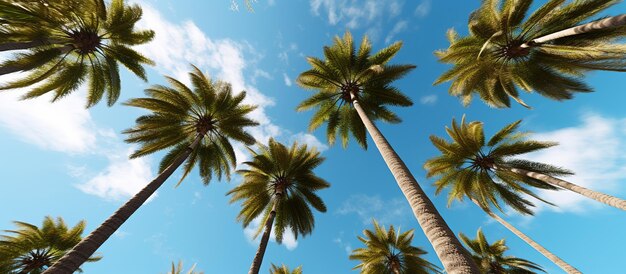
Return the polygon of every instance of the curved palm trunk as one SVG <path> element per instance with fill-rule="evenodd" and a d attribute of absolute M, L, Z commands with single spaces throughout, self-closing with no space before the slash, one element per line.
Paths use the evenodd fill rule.
<path fill-rule="evenodd" d="M 522 169 L 514 168 L 504 168 L 514 173 L 515 173 L 539 180 L 549 184 L 557 186 L 571 191 L 613 207 L 624 210 L 626 210 L 626 200 L 621 199 L 613 196 L 588 189 L 566 181 L 547 175 Z M 504 169 L 501 166 L 500 169 Z"/>
<path fill-rule="evenodd" d="M 475 201 L 473 202 L 483 209 L 488 215 L 496 220 L 512 232 L 521 239 L 527 243 L 536 250 L 551 261 L 568 273 L 573 274 L 581 274 L 581 272 L 574 267 L 570 265 L 549 251 L 529 237 L 520 231 L 500 217 L 488 209 L 482 207 Z"/>
<path fill-rule="evenodd" d="M 393 273 L 396 274 L 401 274 L 400 270 L 400 266 L 397 261 L 392 261 L 391 264 L 391 268 Z"/>
<path fill-rule="evenodd" d="M 144 202 L 152 195 L 187 158 L 190 154 L 197 146 L 202 138 L 204 137 L 205 133 L 200 133 L 189 147 L 183 152 L 160 174 L 151 182 L 133 197 L 129 200 L 95 230 L 89 235 L 83 239 L 51 267 L 44 271 L 45 274 L 70 274 L 77 270 L 125 221 L 129 219 L 134 212 L 139 209 Z"/>
<path fill-rule="evenodd" d="M 461 244 L 426 194 L 421 188 L 412 174 L 398 155 L 382 134 L 369 118 L 360 105 L 355 95 L 351 94 L 353 105 L 376 145 L 383 158 L 411 207 L 413 212 L 421 227 L 442 263 L 447 273 L 453 274 L 480 273 L 479 270 L 470 256 Z"/>
<path fill-rule="evenodd" d="M 626 25 L 626 14 L 620 14 L 622 15 L 615 16 L 581 25 L 573 27 L 550 34 L 534 39 L 531 42 L 522 44 L 520 47 L 524 48 L 528 48 L 533 44 L 540 44 L 564 37 L 580 34 L 603 29 L 616 27 Z"/>
<path fill-rule="evenodd" d="M 249 271 L 248 274 L 258 274 L 260 270 L 262 263 L 265 251 L 267 247 L 273 224 L 276 214 L 276 208 L 282 194 L 283 193 L 276 192 L 274 199 L 274 203 L 271 211 L 264 225 L 264 231 L 258 248 Z"/>

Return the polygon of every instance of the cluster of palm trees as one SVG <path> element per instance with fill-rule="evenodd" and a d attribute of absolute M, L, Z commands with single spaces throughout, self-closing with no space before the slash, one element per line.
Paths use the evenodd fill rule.
<path fill-rule="evenodd" d="M 98 260 L 95 251 L 182 165 L 183 175 L 178 184 L 196 167 L 205 186 L 213 179 L 229 178 L 237 163 L 233 143 L 247 144 L 252 157 L 237 172 L 244 181 L 227 193 L 233 202 L 241 202 L 241 210 L 236 219 L 246 227 L 256 220 L 263 221 L 256 234 L 262 237 L 248 273 L 259 273 L 272 230 L 280 244 L 286 231 L 303 236 L 311 234 L 315 224 L 313 211 L 326 212 L 327 208 L 317 192 L 331 185 L 313 172 L 324 160 L 316 150 L 296 143 L 288 146 L 270 138 L 267 144 L 259 142 L 245 130 L 259 124 L 248 117 L 256 106 L 243 103 L 246 92 L 234 92 L 228 83 L 212 79 L 192 65 L 189 85 L 167 76 L 168 85 L 155 85 L 145 90 L 146 97 L 130 99 L 124 105 L 146 109 L 148 113 L 137 118 L 135 126 L 124 131 L 127 142 L 139 144 L 131 159 L 166 150 L 159 166 L 159 175 L 90 234 L 81 239 L 84 221 L 70 230 L 60 218 L 56 223 L 48 217 L 41 228 L 21 222 L 0 240 L 0 270 L 4 273 L 74 273 L 84 262 Z M 483 0 L 480 8 L 470 15 L 468 36 L 460 37 L 453 29 L 448 32 L 449 48 L 435 52 L 440 61 L 454 65 L 434 83 L 451 82 L 449 93 L 467 105 L 475 94 L 492 107 L 510 107 L 510 98 L 529 108 L 520 98 L 519 89 L 557 100 L 570 99 L 575 93 L 593 91 L 581 78 L 589 70 L 626 71 L 626 45 L 616 43 L 626 35 L 626 14 L 580 24 L 618 2 L 614 0 L 549 1 L 530 14 L 531 1 Z M 356 45 L 349 31 L 324 48 L 323 58 L 307 57 L 311 68 L 299 75 L 296 83 L 314 93 L 297 107 L 297 111 L 316 110 L 308 126 L 312 131 L 326 123 L 328 143 L 334 144 L 338 137 L 345 148 L 352 138 L 366 150 L 368 132 L 447 273 L 533 273 L 543 268 L 527 260 L 503 255 L 507 248 L 503 239 L 490 245 L 480 229 L 474 241 L 460 233 L 463 246 L 395 150 L 376 126 L 375 121 L 398 123 L 402 120 L 388 107 L 393 106 L 409 107 L 414 103 L 392 84 L 413 70 L 415 65 L 390 63 L 402 46 L 401 41 L 375 52 L 366 36 Z M 115 104 L 120 94 L 119 63 L 146 81 L 144 65 L 154 63 L 130 47 L 148 42 L 154 37 L 154 31 L 134 29 L 142 14 L 139 5 L 127 5 L 123 0 L 55 1 L 0 0 L 0 51 L 17 52 L 0 64 L 0 75 L 18 72 L 27 73 L 18 80 L 0 85 L 0 89 L 26 88 L 25 98 L 33 98 L 53 91 L 53 101 L 60 99 L 86 83 L 88 87 L 86 107 L 94 106 L 106 96 L 107 105 Z M 486 140 L 481 121 L 466 122 L 465 117 L 446 129 L 451 141 L 431 135 L 432 144 L 442 153 L 424 164 L 428 177 L 436 177 L 436 194 L 447 188 L 450 201 L 468 199 L 570 274 L 580 272 L 522 233 L 495 213 L 494 209 L 504 212 L 507 207 L 522 214 L 533 214 L 533 199 L 550 204 L 534 191 L 566 189 L 626 211 L 625 200 L 584 188 L 558 178 L 573 172 L 552 165 L 514 158 L 520 155 L 551 147 L 557 143 L 532 141 L 525 132 L 518 132 L 520 121 L 513 122 Z M 374 220 L 374 231 L 366 230 L 360 240 L 366 247 L 355 249 L 349 259 L 361 261 L 355 268 L 364 273 L 438 273 L 443 270 L 420 257 L 427 252 L 412 245 L 413 229 L 402 233 L 391 225 L 386 229 Z M 271 264 L 271 273 L 302 273 L 301 266 L 295 269 Z M 170 273 L 182 273 L 183 268 L 180 262 Z M 80 2 L 81 9 L 71 8 Z"/>

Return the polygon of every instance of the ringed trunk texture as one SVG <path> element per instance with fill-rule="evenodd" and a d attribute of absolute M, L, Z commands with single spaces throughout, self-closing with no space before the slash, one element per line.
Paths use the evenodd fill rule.
<path fill-rule="evenodd" d="M 569 274 L 583 274 L 574 267 L 570 265 L 557 256 L 552 253 L 523 233 L 496 214 L 489 210 L 481 207 L 489 216 L 495 219 L 521 239 L 532 247 Z M 473 202 L 478 205 L 476 201 Z"/>
<path fill-rule="evenodd" d="M 501 169 L 505 169 L 515 173 L 539 180 L 549 184 L 557 186 L 574 192 L 589 198 L 619 209 L 626 210 L 626 200 L 621 199 L 610 195 L 591 190 L 563 180 L 547 175 L 539 173 L 516 168 L 499 168 Z"/>
<path fill-rule="evenodd" d="M 268 244 L 273 224 L 276 214 L 276 208 L 279 201 L 283 193 L 276 192 L 274 199 L 274 203 L 271 211 L 264 225 L 264 231 L 260 242 L 259 247 L 256 253 L 249 271 L 248 274 L 258 274 L 260 270 L 265 252 Z"/>
<path fill-rule="evenodd" d="M 152 195 L 187 158 L 194 149 L 195 149 L 205 133 L 200 133 L 196 138 L 192 144 L 182 153 L 160 174 L 151 182 L 133 197 L 129 200 L 95 230 L 83 239 L 51 267 L 44 271 L 45 274 L 72 274 L 116 231 L 125 221 L 129 219 L 134 212 Z"/>
<path fill-rule="evenodd" d="M 468 253 L 459 241 L 420 186 L 405 164 L 375 125 L 369 118 L 360 105 L 355 94 L 351 94 L 353 105 L 376 145 L 383 158 L 394 177 L 398 185 L 409 203 L 416 218 L 448 274 L 480 273 L 478 268 Z"/>
<path fill-rule="evenodd" d="M 626 14 L 620 14 L 622 15 L 615 16 L 600 20 L 595 21 L 585 24 L 573 27 L 550 34 L 537 38 L 532 40 L 530 44 L 540 44 L 564 37 L 580 34 L 603 29 L 616 27 L 626 25 Z M 520 46 L 524 48 L 530 47 L 529 43 L 526 43 Z"/>

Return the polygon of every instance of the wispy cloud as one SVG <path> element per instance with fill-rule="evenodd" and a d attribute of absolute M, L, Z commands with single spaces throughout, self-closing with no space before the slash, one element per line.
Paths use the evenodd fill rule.
<path fill-rule="evenodd" d="M 437 95 L 432 94 L 434 95 L 429 95 L 421 97 L 420 99 L 420 103 L 426 105 L 432 105 L 436 103 L 438 99 Z"/>
<path fill-rule="evenodd" d="M 307 133 L 298 133 L 293 135 L 292 135 L 289 141 L 292 142 L 297 142 L 300 144 L 305 144 L 310 148 L 315 148 L 319 151 L 321 152 L 326 150 L 329 148 L 327 144 L 320 142 L 314 135 Z"/>
<path fill-rule="evenodd" d="M 283 73 L 283 79 L 286 86 L 290 87 L 292 86 L 292 82 L 288 75 L 285 73 Z"/>
<path fill-rule="evenodd" d="M 389 200 L 385 200 L 378 196 L 371 196 L 363 194 L 356 194 L 351 196 L 345 201 L 342 204 L 336 212 L 338 215 L 345 215 L 356 214 L 365 225 L 371 223 L 372 219 L 375 219 L 382 224 L 394 225 L 403 223 L 407 220 L 407 216 L 413 215 L 405 199 L 397 198 Z"/>
<path fill-rule="evenodd" d="M 403 21 L 398 21 L 394 26 L 385 39 L 385 43 L 387 44 L 391 43 L 393 38 L 397 35 L 402 32 L 408 28 L 408 21 L 402 20 Z"/>
<path fill-rule="evenodd" d="M 262 222 L 262 218 L 258 217 L 252 221 L 248 227 L 244 229 L 244 234 L 249 243 L 254 245 L 258 245 L 263 232 L 261 232 L 258 237 L 254 238 L 254 236 L 259 228 L 263 225 Z M 282 244 L 289 250 L 293 250 L 298 247 L 298 243 L 293 234 L 288 227 L 283 235 L 283 239 Z M 276 242 L 274 230 L 272 230 L 270 236 L 270 241 Z"/>
<path fill-rule="evenodd" d="M 417 6 L 414 12 L 414 14 L 418 17 L 425 17 L 430 13 L 431 7 L 431 0 L 422 0 Z"/>
<path fill-rule="evenodd" d="M 404 1 L 396 0 L 385 1 L 373 0 L 310 0 L 311 12 L 317 16 L 326 16 L 329 24 L 332 25 L 343 24 L 349 28 L 356 28 L 366 26 L 371 24 L 376 20 L 383 18 L 384 16 L 395 17 L 399 15 L 402 9 Z"/>

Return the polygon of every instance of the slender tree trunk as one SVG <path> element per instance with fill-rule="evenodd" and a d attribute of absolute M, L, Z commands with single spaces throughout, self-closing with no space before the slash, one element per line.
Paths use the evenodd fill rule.
<path fill-rule="evenodd" d="M 603 29 L 616 27 L 626 25 L 626 14 L 620 14 L 622 15 L 615 16 L 600 20 L 595 21 L 585 24 L 573 27 L 550 34 L 534 39 L 529 43 L 525 43 L 519 46 L 523 48 L 527 48 L 534 44 L 540 44 L 564 37 L 580 34 Z"/>
<path fill-rule="evenodd" d="M 397 261 L 392 261 L 391 264 L 392 272 L 395 274 L 401 274 L 400 270 L 400 266 Z"/>
<path fill-rule="evenodd" d="M 4 51 L 13 50 L 19 50 L 28 49 L 46 44 L 47 42 L 43 40 L 39 40 L 35 41 L 23 42 L 18 42 L 0 43 L 0 52 Z"/>
<path fill-rule="evenodd" d="M 188 157 L 197 146 L 206 133 L 200 133 L 189 147 L 183 152 L 160 174 L 151 182 L 122 206 L 95 230 L 89 235 L 83 239 L 51 267 L 44 271 L 45 274 L 70 274 L 77 270 L 123 223 L 130 218 L 133 213 L 151 196 Z"/>
<path fill-rule="evenodd" d="M 549 251 L 529 237 L 520 231 L 512 225 L 490 210 L 483 207 L 476 201 L 472 199 L 473 202 L 487 213 L 488 215 L 496 220 L 512 232 L 517 236 L 554 263 L 568 273 L 573 274 L 581 274 L 581 272 L 558 257 Z"/>
<path fill-rule="evenodd" d="M 511 168 L 497 167 L 500 169 L 505 169 L 515 173 L 539 180 L 549 184 L 563 188 L 579 194 L 591 199 L 598 201 L 607 205 L 612 206 L 619 209 L 626 210 L 626 200 L 621 199 L 610 195 L 591 190 L 563 180 L 547 175 L 522 169 L 515 168 Z"/>
<path fill-rule="evenodd" d="M 272 209 L 264 225 L 264 231 L 258 248 L 249 271 L 248 274 L 258 274 L 260 270 L 262 263 L 265 251 L 267 247 L 273 224 L 276 214 L 276 209 L 280 199 L 282 196 L 282 192 L 277 192 L 275 195 Z"/>
<path fill-rule="evenodd" d="M 471 258 L 437 210 L 420 186 L 405 164 L 375 125 L 369 118 L 360 105 L 355 94 L 351 94 L 353 105 L 376 145 L 383 158 L 411 207 L 413 212 L 421 227 L 442 263 L 447 273 L 451 274 L 480 273 L 479 270 Z"/>

